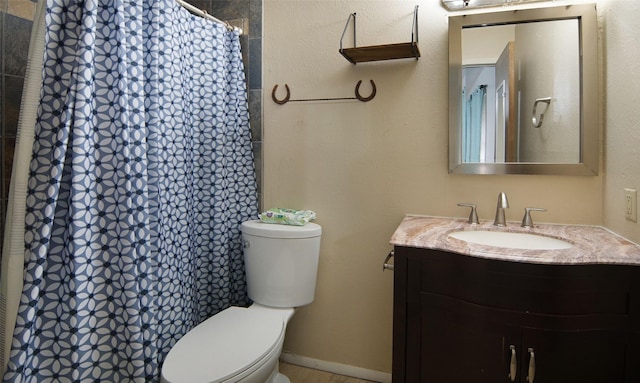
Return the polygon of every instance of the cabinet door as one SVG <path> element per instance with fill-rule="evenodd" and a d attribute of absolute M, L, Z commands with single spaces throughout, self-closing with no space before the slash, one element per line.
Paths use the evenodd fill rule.
<path fill-rule="evenodd" d="M 520 329 L 501 323 L 500 316 L 488 309 L 439 295 L 423 293 L 421 297 L 421 333 L 413 335 L 419 336 L 421 345 L 419 371 L 407 375 L 407 382 L 434 383 L 491 383 L 512 382 L 509 376 L 511 357 L 509 346 L 511 341 L 520 339 Z M 517 363 L 521 356 L 516 354 L 514 362 Z"/>
<path fill-rule="evenodd" d="M 565 331 L 542 329 L 522 329 L 522 352 L 525 359 L 521 370 L 522 382 L 531 382 L 524 379 L 529 373 L 529 364 L 531 360 L 529 349 L 533 351 L 535 361 L 534 378 L 533 383 L 555 383 L 578 382 L 582 383 L 625 382 L 625 371 L 628 358 L 628 338 L 620 332 L 605 330 Z"/>

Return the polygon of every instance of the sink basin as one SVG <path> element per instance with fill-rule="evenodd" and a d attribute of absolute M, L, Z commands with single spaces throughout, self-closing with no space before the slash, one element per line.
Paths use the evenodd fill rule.
<path fill-rule="evenodd" d="M 572 244 L 563 240 L 535 234 L 526 233 L 495 231 L 480 231 L 459 231 L 449 234 L 449 237 L 472 243 L 489 246 L 516 249 L 539 250 L 552 250 L 567 249 L 573 246 Z"/>

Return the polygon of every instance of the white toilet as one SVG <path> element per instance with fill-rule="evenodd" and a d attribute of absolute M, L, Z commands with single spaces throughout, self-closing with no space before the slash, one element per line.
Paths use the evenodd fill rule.
<path fill-rule="evenodd" d="M 243 241 L 248 295 L 254 302 L 249 308 L 231 307 L 213 316 L 191 330 L 175 344 L 165 359 L 161 373 L 161 382 L 166 383 L 289 383 L 289 379 L 278 372 L 278 360 L 282 349 L 287 323 L 294 313 L 294 308 L 311 303 L 314 299 L 322 227 L 311 222 L 303 226 L 293 226 L 270 224 L 256 220 L 242 223 L 241 228 Z"/>

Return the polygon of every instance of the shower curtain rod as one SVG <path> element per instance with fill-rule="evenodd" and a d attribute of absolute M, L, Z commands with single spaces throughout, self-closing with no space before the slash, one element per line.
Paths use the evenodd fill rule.
<path fill-rule="evenodd" d="M 225 21 L 219 19 L 209 14 L 206 10 L 200 9 L 183 0 L 174 0 L 183 7 L 192 12 L 202 17 L 224 25 L 228 30 L 238 30 L 242 35 L 242 29 L 234 26 Z"/>

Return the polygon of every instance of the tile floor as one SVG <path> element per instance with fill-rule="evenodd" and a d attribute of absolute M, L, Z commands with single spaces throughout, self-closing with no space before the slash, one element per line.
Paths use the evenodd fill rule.
<path fill-rule="evenodd" d="M 335 374 L 332 373 L 280 362 L 279 371 L 290 379 L 291 383 L 371 383 L 371 381 L 354 378 Z"/>

